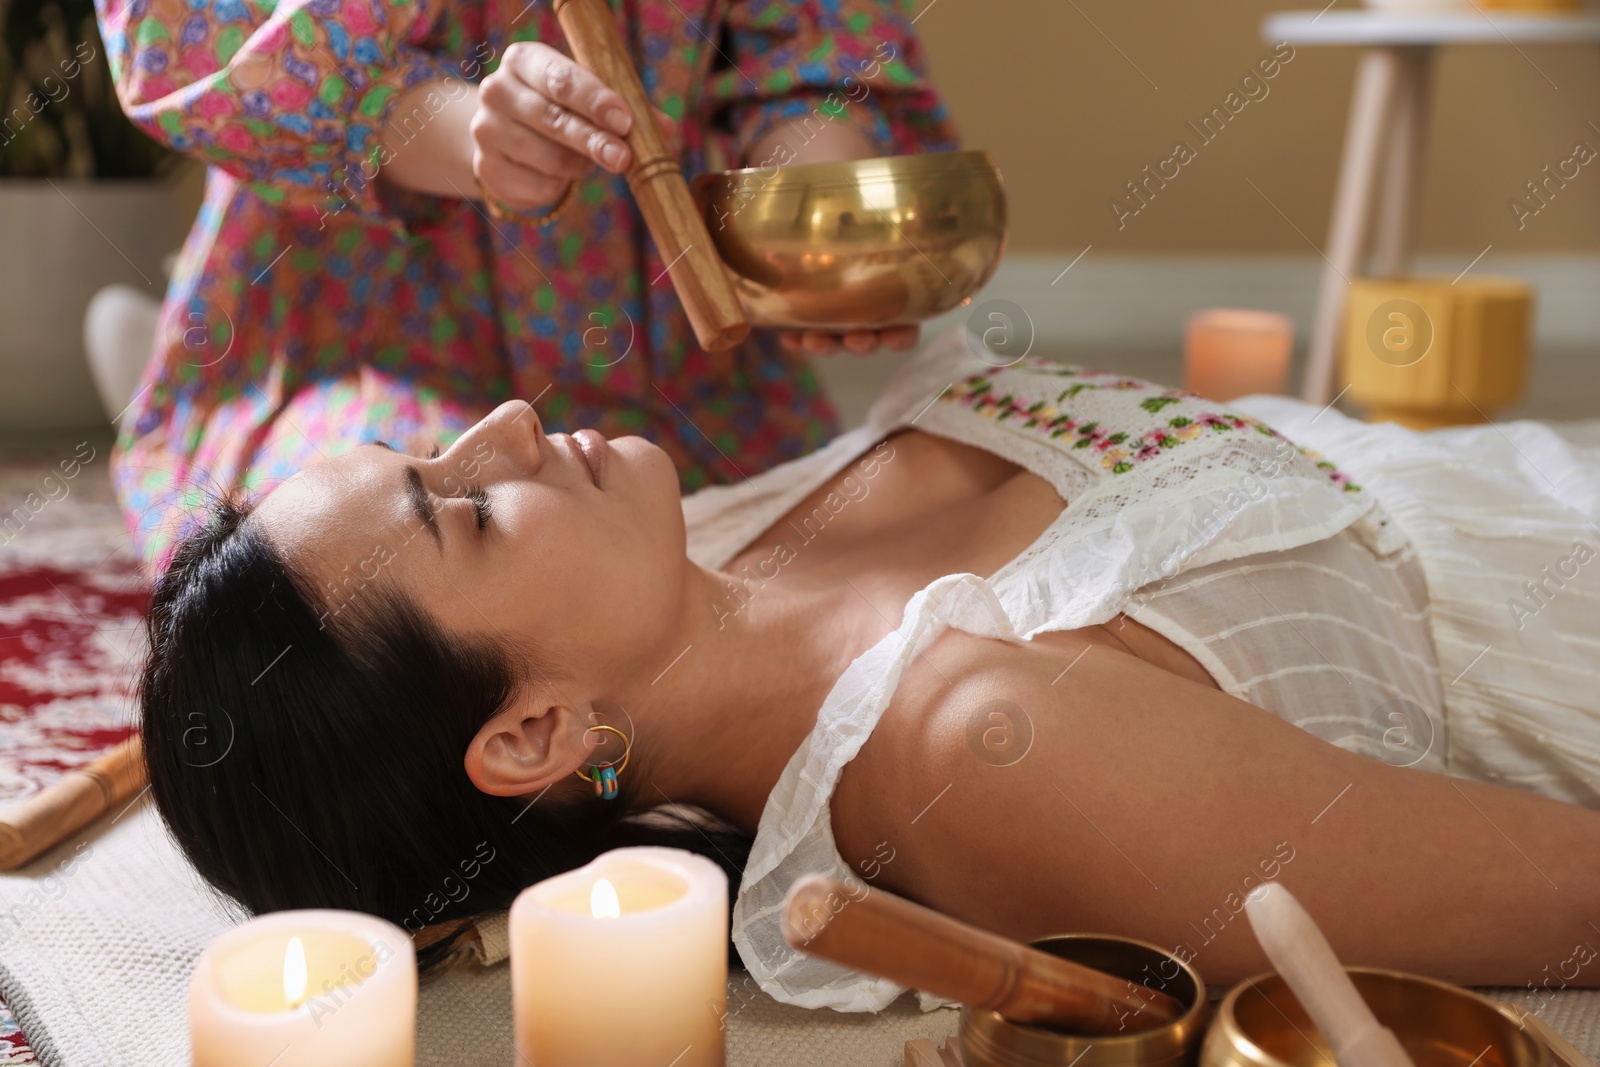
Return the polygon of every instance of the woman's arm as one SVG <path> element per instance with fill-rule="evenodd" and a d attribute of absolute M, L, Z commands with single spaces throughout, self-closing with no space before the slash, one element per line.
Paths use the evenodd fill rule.
<path fill-rule="evenodd" d="M 1260 709 L 1073 634 L 1050 635 L 1020 648 L 950 632 L 910 669 L 883 721 L 844 774 L 833 804 L 835 834 L 846 860 L 878 884 L 983 926 L 1024 937 L 1073 930 L 1107 930 L 1151 941 L 1189 957 L 1212 982 L 1232 982 L 1269 969 L 1242 914 L 1244 895 L 1273 877 L 1294 890 L 1345 961 L 1427 974 L 1466 984 L 1524 985 L 1597 936 L 1588 922 L 1600 897 L 1600 813 L 1513 790 L 1393 766 L 1333 747 Z M 1031 730 L 1031 750 L 1012 764 L 981 744 L 985 729 Z M 1568 983 L 1600 986 L 1600 968 L 1588 968 Z"/>
<path fill-rule="evenodd" d="M 448 80 L 420 84 L 402 94 L 394 110 L 394 117 L 385 133 L 391 147 L 388 160 L 379 171 L 381 180 L 400 188 L 443 197 L 475 197 L 479 192 L 473 169 L 472 121 L 479 107 L 479 87 L 471 82 Z M 438 107 L 437 112 L 430 110 L 430 105 Z"/>

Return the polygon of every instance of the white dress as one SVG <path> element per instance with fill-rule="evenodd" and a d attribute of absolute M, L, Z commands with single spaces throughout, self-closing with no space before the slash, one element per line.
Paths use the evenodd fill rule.
<path fill-rule="evenodd" d="M 841 488 L 805 520 L 806 537 L 870 492 L 870 479 L 893 455 L 875 444 L 907 426 L 987 449 L 1047 480 L 1067 502 L 1061 514 L 1033 544 L 994 575 L 953 574 L 935 580 L 909 600 L 899 628 L 856 659 L 839 678 L 767 801 L 734 910 L 733 936 L 745 963 L 766 991 L 784 1002 L 849 1011 L 878 1010 L 904 989 L 794 952 L 783 941 L 778 920 L 785 892 L 797 877 L 813 870 L 860 882 L 836 851 L 828 805 L 841 772 L 871 734 L 910 659 L 948 627 L 1009 642 L 1106 622 L 1124 612 L 1193 654 L 1224 691 L 1264 708 L 1337 745 L 1396 763 L 1438 770 L 1487 773 L 1493 761 L 1462 757 L 1452 692 L 1441 672 L 1431 617 L 1433 567 L 1420 551 L 1439 542 L 1390 517 L 1369 486 L 1394 442 L 1354 450 L 1360 469 L 1343 464 L 1343 417 L 1286 401 L 1255 397 L 1257 407 L 1305 432 L 1291 440 L 1246 413 L 1251 403 L 1223 405 L 1118 375 L 1034 360 L 999 369 L 976 359 L 958 330 L 932 342 L 895 377 L 862 425 L 813 454 L 737 485 L 703 490 L 684 500 L 691 560 L 720 568 L 817 487 L 853 465 Z M 1590 788 L 1600 777 L 1600 757 L 1590 748 L 1569 769 Z M 1467 729 L 1477 735 L 1492 716 L 1494 695 L 1487 693 Z M 1427 505 L 1395 490 L 1408 516 Z M 1303 447 L 1314 438 L 1339 466 Z M 1590 503 L 1600 516 L 1600 484 Z"/>

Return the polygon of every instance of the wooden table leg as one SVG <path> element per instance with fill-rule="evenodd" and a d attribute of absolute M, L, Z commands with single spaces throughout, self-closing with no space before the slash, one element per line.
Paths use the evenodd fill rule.
<path fill-rule="evenodd" d="M 1391 120 L 1381 188 L 1379 194 L 1377 227 L 1374 234 L 1373 276 L 1400 277 L 1407 273 L 1420 213 L 1419 207 L 1425 173 L 1431 114 L 1433 60 L 1435 50 L 1429 46 L 1404 49 Z"/>
<path fill-rule="evenodd" d="M 1347 284 L 1360 273 L 1382 149 L 1404 61 L 1404 48 L 1379 47 L 1366 50 L 1358 69 L 1346 133 L 1336 195 L 1310 339 L 1302 398 L 1310 403 L 1327 404 L 1332 398 Z"/>

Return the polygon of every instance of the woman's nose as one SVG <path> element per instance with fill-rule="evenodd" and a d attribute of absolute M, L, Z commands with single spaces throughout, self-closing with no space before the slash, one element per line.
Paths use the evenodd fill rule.
<path fill-rule="evenodd" d="M 504 402 L 479 424 L 504 465 L 501 469 L 508 475 L 527 477 L 536 474 L 543 465 L 543 448 L 546 440 L 541 421 L 532 405 L 524 400 Z"/>
<path fill-rule="evenodd" d="M 510 401 L 501 405 L 467 431 L 442 458 L 466 482 L 488 481 L 503 478 L 526 478 L 535 475 L 543 465 L 542 450 L 545 438 L 539 417 L 531 405 L 523 401 Z"/>

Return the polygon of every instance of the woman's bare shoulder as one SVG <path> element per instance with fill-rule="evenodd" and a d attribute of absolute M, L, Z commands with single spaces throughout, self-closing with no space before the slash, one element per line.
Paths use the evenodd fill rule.
<path fill-rule="evenodd" d="M 1269 713 L 1136 657 L 1094 629 L 1043 636 L 1020 646 L 950 631 L 913 662 L 873 735 L 845 769 L 833 799 L 832 824 L 840 855 L 864 880 L 1016 936 L 1039 933 L 1042 916 L 1069 918 L 1074 911 L 1072 889 L 1053 890 L 1045 898 L 1018 885 L 1060 886 L 1070 871 L 1089 894 L 1095 879 L 1135 874 L 1139 861 L 1082 873 L 1083 856 L 1113 851 L 1095 826 L 1169 826 L 1197 760 L 1220 771 L 1239 760 L 1239 738 L 1270 762 L 1275 747 L 1312 740 Z M 990 882 L 1001 871 L 1009 888 L 1000 894 Z M 1345 757 L 1327 745 L 1331 762 Z M 1142 848 L 1131 839 L 1119 847 Z"/>
<path fill-rule="evenodd" d="M 1056 772 L 1070 773 L 1061 757 L 1072 733 L 1071 722 L 1076 713 L 1114 715 L 1115 693 L 1151 667 L 1089 630 L 1054 634 L 1018 645 L 950 630 L 909 664 L 893 699 L 870 738 L 843 773 L 832 802 L 832 826 L 841 857 L 863 877 L 891 890 L 926 899 L 922 886 L 949 881 L 940 870 L 957 863 L 968 875 L 983 868 L 979 855 L 1026 851 L 1039 826 L 1027 813 L 1038 810 L 1038 790 L 1049 791 Z"/>

